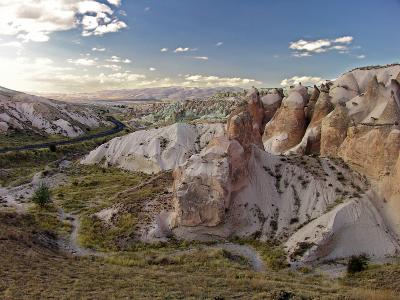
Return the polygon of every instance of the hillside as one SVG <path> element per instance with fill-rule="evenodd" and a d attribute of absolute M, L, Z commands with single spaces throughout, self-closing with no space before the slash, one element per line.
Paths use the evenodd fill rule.
<path fill-rule="evenodd" d="M 0 87 L 0 135 L 8 132 L 19 131 L 24 133 L 31 132 L 43 135 L 60 135 L 70 137 L 75 137 L 83 134 L 95 128 L 109 124 L 90 107 L 81 105 L 74 105 L 45 98 L 31 95 L 15 91 Z"/>

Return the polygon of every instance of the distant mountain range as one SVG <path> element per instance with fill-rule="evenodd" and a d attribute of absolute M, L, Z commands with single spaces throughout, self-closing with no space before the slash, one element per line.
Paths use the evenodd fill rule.
<path fill-rule="evenodd" d="M 129 89 L 97 91 L 99 92 L 79 93 L 63 94 L 59 93 L 53 94 L 42 94 L 42 95 L 52 99 L 75 102 L 84 102 L 104 100 L 109 101 L 123 101 L 129 100 L 133 101 L 148 100 L 176 100 L 195 99 L 213 96 L 215 94 L 219 92 L 238 92 L 243 90 L 242 88 L 234 87 L 197 88 L 197 87 L 164 87 L 160 88 Z"/>

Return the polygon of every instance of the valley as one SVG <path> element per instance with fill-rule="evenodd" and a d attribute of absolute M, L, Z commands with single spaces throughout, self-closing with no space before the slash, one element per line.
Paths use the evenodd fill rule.
<path fill-rule="evenodd" d="M 0 152 L 0 245 L 3 254 L 0 258 L 0 296 L 5 299 L 64 298 L 104 299 L 112 294 L 114 298 L 155 299 L 220 299 L 243 298 L 251 292 L 252 299 L 395 299 L 399 289 L 400 214 L 396 181 L 398 177 L 400 102 L 399 64 L 348 71 L 334 81 L 311 87 L 298 85 L 285 89 L 265 89 L 220 93 L 205 98 L 123 105 L 84 105 L 99 126 L 71 138 L 64 129 L 55 134 L 44 124 L 61 124 L 52 114 L 18 112 L 7 97 L 2 113 L 10 116 L 2 144 L 9 149 Z M 368 256 L 368 267 L 362 272 L 347 274 L 349 257 Z M 33 200 L 43 185 L 51 195 L 44 205 L 35 204 Z M 29 96 L 28 104 L 51 103 L 46 99 Z M 29 120 L 41 119 L 40 125 L 32 126 Z M 2 89 L 8 97 L 17 93 Z M 51 106 L 62 105 L 52 99 Z M 110 130 L 109 121 L 117 125 Z M 57 147 L 51 150 L 49 142 Z"/>

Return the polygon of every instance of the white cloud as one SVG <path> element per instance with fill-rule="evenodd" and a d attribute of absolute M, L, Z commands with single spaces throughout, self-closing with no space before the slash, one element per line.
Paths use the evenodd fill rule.
<path fill-rule="evenodd" d="M 82 32 L 83 36 L 96 35 L 101 35 L 110 32 L 115 32 L 128 26 L 116 17 L 112 8 L 106 4 L 99 2 L 99 0 L 2 0 L 0 3 L 0 34 L 14 36 L 18 39 L 25 42 L 31 41 L 38 42 L 45 42 L 49 40 L 51 33 L 61 31 L 70 30 L 76 28 L 82 28 Z M 120 2 L 115 0 L 112 2 Z"/>
<path fill-rule="evenodd" d="M 10 42 L 0 43 L 0 47 L 9 47 L 20 48 L 22 47 L 22 43 L 17 41 L 12 41 Z"/>
<path fill-rule="evenodd" d="M 131 63 L 131 60 L 129 59 L 124 59 L 115 55 L 110 58 L 106 60 L 107 62 L 118 63 L 123 63 L 127 64 Z"/>
<path fill-rule="evenodd" d="M 183 47 L 179 47 L 175 49 L 174 52 L 175 53 L 179 53 L 192 51 L 196 51 L 199 49 L 195 48 Z"/>
<path fill-rule="evenodd" d="M 151 10 L 151 7 L 145 7 L 144 11 L 147 12 Z"/>
<path fill-rule="evenodd" d="M 115 6 L 117 6 L 117 7 L 121 5 L 121 0 L 107 0 L 108 2 L 109 3 Z"/>
<path fill-rule="evenodd" d="M 168 50 L 168 48 L 163 48 L 159 51 L 163 52 L 167 52 Z"/>
<path fill-rule="evenodd" d="M 236 77 L 224 77 L 204 75 L 193 75 L 187 74 L 189 75 L 185 75 L 185 81 L 182 85 L 189 86 L 245 86 L 252 85 L 261 84 L 261 82 L 253 79 L 242 78 Z"/>
<path fill-rule="evenodd" d="M 190 48 L 186 47 L 185 48 L 181 47 L 179 47 L 175 49 L 174 52 L 177 53 L 182 52 L 186 52 L 190 50 Z"/>
<path fill-rule="evenodd" d="M 92 59 L 86 58 L 81 58 L 77 59 L 68 59 L 67 62 L 73 64 L 80 66 L 92 66 L 96 65 L 96 61 Z"/>
<path fill-rule="evenodd" d="M 367 57 L 363 54 L 357 56 L 358 59 L 363 59 Z"/>
<path fill-rule="evenodd" d="M 301 83 L 304 85 L 312 85 L 316 84 L 317 85 L 323 83 L 324 81 L 321 77 L 303 76 L 293 76 L 295 77 L 287 78 L 281 81 L 281 86 L 289 86 L 296 85 L 300 83 Z"/>
<path fill-rule="evenodd" d="M 93 50 L 92 51 L 102 52 L 106 51 L 106 48 L 99 48 L 95 47 L 91 49 Z"/>
<path fill-rule="evenodd" d="M 149 70 L 153 72 L 154 71 L 156 71 L 156 68 L 152 67 L 150 67 Z"/>
<path fill-rule="evenodd" d="M 223 45 L 223 42 L 220 42 L 216 43 L 216 46 L 218 47 Z"/>
<path fill-rule="evenodd" d="M 197 56 L 195 57 L 194 58 L 194 59 L 201 60 L 208 60 L 209 58 L 205 56 Z"/>
<path fill-rule="evenodd" d="M 333 50 L 339 51 L 339 53 L 348 53 L 349 51 L 348 45 L 355 39 L 350 36 L 344 36 L 334 39 L 329 39 L 307 40 L 301 39 L 297 41 L 290 43 L 289 48 L 296 51 L 292 55 L 295 57 L 306 57 L 316 53 L 324 53 Z"/>
<path fill-rule="evenodd" d="M 343 36 L 345 37 L 341 37 L 334 40 L 335 43 L 342 43 L 349 44 L 355 39 L 351 36 Z"/>

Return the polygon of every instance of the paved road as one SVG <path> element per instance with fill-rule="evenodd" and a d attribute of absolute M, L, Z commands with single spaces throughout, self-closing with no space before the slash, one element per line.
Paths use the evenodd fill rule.
<path fill-rule="evenodd" d="M 87 135 L 66 140 L 52 142 L 37 144 L 27 145 L 16 147 L 0 148 L 0 153 L 5 153 L 11 151 L 16 151 L 33 150 L 49 148 L 52 145 L 56 146 L 69 145 L 78 143 L 89 140 L 108 136 L 119 132 L 123 130 L 126 126 L 121 122 L 112 117 L 110 117 L 109 121 L 115 124 L 115 127 L 109 130 L 91 135 Z"/>

